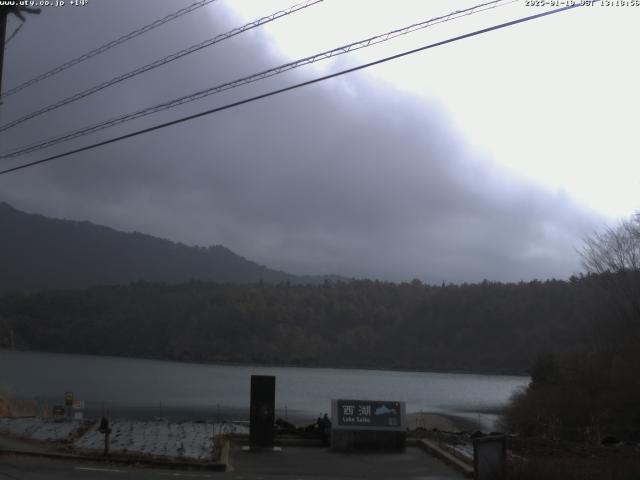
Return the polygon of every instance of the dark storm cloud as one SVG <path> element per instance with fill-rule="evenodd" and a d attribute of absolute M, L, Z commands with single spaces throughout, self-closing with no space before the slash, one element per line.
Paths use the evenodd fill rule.
<path fill-rule="evenodd" d="M 513 280 L 567 276 L 578 268 L 573 247 L 592 226 L 593 218 L 562 195 L 548 192 L 493 165 L 490 159 L 474 151 L 453 127 L 443 104 L 398 91 L 364 73 L 336 79 L 32 169 L 0 177 L 0 197 L 20 208 L 49 215 L 89 220 L 122 229 L 142 231 L 191 244 L 222 244 L 256 261 L 296 273 L 324 273 L 406 280 L 416 277 L 432 282 L 446 281 Z M 103 93 L 17 129 L 2 147 L 30 142 L 46 131 L 48 136 L 285 62 L 268 49 L 265 33 L 258 30 Z M 2 122 L 158 57 L 238 25 L 221 4 L 170 25 L 88 64 L 19 96 L 7 100 Z M 81 22 L 83 49 L 67 38 L 36 53 L 19 43 L 8 56 L 12 71 L 4 77 L 7 87 L 118 35 L 104 25 L 118 25 L 119 35 L 178 8 L 177 3 L 159 2 L 164 10 L 154 8 L 157 2 L 102 2 L 92 7 L 100 10 L 67 18 L 59 12 L 47 12 L 54 21 L 46 25 L 43 18 L 31 24 L 30 41 L 46 42 L 63 29 L 71 31 Z M 309 77 L 314 73 L 304 70 L 181 108 L 180 113 L 192 112 Z M 103 138 L 178 115 L 172 112 L 91 138 Z"/>

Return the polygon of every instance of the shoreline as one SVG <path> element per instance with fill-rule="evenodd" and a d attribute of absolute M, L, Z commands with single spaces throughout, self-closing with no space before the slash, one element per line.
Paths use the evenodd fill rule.
<path fill-rule="evenodd" d="M 152 357 L 142 356 L 136 357 L 121 355 L 94 353 L 67 352 L 50 350 L 34 350 L 18 348 L 12 348 L 0 347 L 0 351 L 24 353 L 68 355 L 81 356 L 98 357 L 116 359 L 122 359 L 143 360 L 198 365 L 225 366 L 267 368 L 325 369 L 346 370 L 354 370 L 388 372 L 426 373 L 437 374 L 452 374 L 486 376 L 519 377 L 529 377 L 528 372 L 506 373 L 504 371 L 492 370 L 483 370 L 479 371 L 467 370 L 439 370 L 435 369 L 429 370 L 413 368 L 373 367 L 353 366 L 305 365 L 286 363 L 257 363 L 237 361 L 209 361 L 185 360 L 156 357 Z"/>
<path fill-rule="evenodd" d="M 133 416 L 134 411 L 130 411 L 126 415 L 108 415 L 111 422 L 131 422 L 171 424 L 192 423 L 213 424 L 222 423 L 249 424 L 248 412 L 228 411 L 220 412 L 219 416 L 212 418 L 206 418 L 196 415 L 192 418 L 188 415 L 165 417 L 159 417 L 138 412 Z M 439 430 L 445 432 L 470 432 L 478 430 L 478 425 L 472 420 L 452 415 L 430 412 L 407 413 L 407 431 L 424 430 Z M 283 419 L 299 428 L 303 428 L 316 422 L 316 418 L 311 415 L 300 413 Z M 0 420 L 40 419 L 44 421 L 55 421 L 53 417 L 49 416 L 27 415 L 1 416 Z M 89 422 L 96 423 L 101 415 L 87 415 L 81 422 Z M 282 418 L 276 415 L 276 420 Z"/>
<path fill-rule="evenodd" d="M 471 419 L 448 414 L 428 412 L 416 412 L 414 413 L 407 413 L 407 426 L 410 431 L 421 429 L 428 430 L 438 430 L 446 432 L 472 432 L 478 430 L 483 430 L 481 425 Z"/>
<path fill-rule="evenodd" d="M 92 408 L 84 410 L 83 422 L 91 421 L 96 423 L 103 415 L 114 421 L 122 421 L 160 423 L 198 423 L 209 424 L 224 423 L 249 424 L 249 408 L 231 407 L 209 408 L 177 407 L 163 407 L 160 411 L 158 407 L 122 406 L 106 406 L 104 411 L 100 408 Z M 406 417 L 406 426 L 409 431 L 422 430 L 438 430 L 448 432 L 469 432 L 490 430 L 487 424 L 483 425 L 473 418 L 438 412 L 407 412 Z M 316 423 L 318 416 L 307 411 L 275 409 L 275 420 L 281 419 L 298 427 L 304 427 Z M 28 415 L 1 416 L 0 420 L 14 418 L 39 418 L 45 420 L 55 420 L 50 414 L 43 415 L 43 412 L 34 412 Z"/>

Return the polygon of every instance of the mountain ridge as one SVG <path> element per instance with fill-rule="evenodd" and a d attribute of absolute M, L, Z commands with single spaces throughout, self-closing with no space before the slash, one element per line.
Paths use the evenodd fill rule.
<path fill-rule="evenodd" d="M 5 202 L 0 202 L 0 290 L 32 290 L 56 288 L 84 288 L 97 285 L 126 284 L 137 281 L 177 283 L 193 280 L 201 280 L 240 284 L 260 282 L 271 283 L 288 282 L 296 284 L 314 284 L 341 278 L 336 276 L 296 275 L 266 267 L 237 254 L 223 245 L 192 246 L 139 232 L 126 232 L 88 221 L 60 219 L 22 211 Z"/>

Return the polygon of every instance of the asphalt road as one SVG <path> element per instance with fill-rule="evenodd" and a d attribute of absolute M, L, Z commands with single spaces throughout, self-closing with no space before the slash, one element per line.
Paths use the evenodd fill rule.
<path fill-rule="evenodd" d="M 113 464 L 98 464 L 86 462 L 79 462 L 38 457 L 7 455 L 0 455 L 0 480 L 41 480 L 50 479 L 54 480 L 75 479 L 126 480 L 130 479 L 141 480 L 174 478 L 178 479 L 185 478 L 222 478 L 229 474 L 222 472 L 212 472 L 165 470 L 130 467 Z M 233 479 L 233 475 L 225 478 Z"/>
<path fill-rule="evenodd" d="M 404 479 L 459 480 L 464 478 L 461 474 L 416 447 L 410 447 L 403 453 L 335 453 L 326 448 L 285 446 L 279 451 L 259 451 L 247 452 L 238 447 L 232 448 L 230 457 L 231 471 L 225 473 L 203 470 L 182 470 L 132 466 L 123 464 L 58 458 L 0 453 L 0 480 L 79 479 L 160 479 L 169 477 L 182 478 L 223 478 L 231 480 L 250 480 L 295 479 L 332 480 L 365 478 L 373 480 Z M 0 452 L 4 449 L 40 455 L 55 453 L 41 445 L 0 436 Z"/>
<path fill-rule="evenodd" d="M 231 459 L 233 470 L 228 472 L 218 472 L 162 469 L 125 466 L 115 464 L 83 462 L 24 456 L 0 455 L 0 480 L 88 479 L 97 480 L 141 480 L 174 478 L 246 480 L 351 480 L 355 479 L 456 480 L 465 478 L 438 460 L 415 448 L 409 448 L 405 454 L 335 454 L 324 449 L 290 447 L 274 453 L 249 453 L 235 450 Z"/>
<path fill-rule="evenodd" d="M 334 453 L 325 448 L 293 447 L 284 447 L 280 453 L 249 453 L 236 449 L 232 450 L 231 461 L 236 473 L 243 475 L 248 479 L 270 478 L 307 479 L 354 479 L 358 478 L 376 480 L 401 479 L 456 480 L 465 478 L 458 472 L 432 456 L 415 447 L 410 447 L 403 453 Z"/>

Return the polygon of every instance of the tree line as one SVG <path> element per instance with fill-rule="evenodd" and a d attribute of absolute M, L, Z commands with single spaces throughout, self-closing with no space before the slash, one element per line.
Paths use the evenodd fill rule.
<path fill-rule="evenodd" d="M 601 305 L 594 301 L 595 276 L 582 276 L 569 279 L 514 283 L 484 282 L 476 284 L 425 285 L 418 280 L 399 284 L 365 280 L 332 283 L 328 281 L 321 285 L 263 284 L 237 285 L 195 281 L 176 285 L 138 282 L 125 286 L 107 286 L 78 290 L 50 290 L 33 293 L 7 293 L 0 297 L 0 347 L 18 349 L 140 357 L 203 362 L 232 362 L 297 365 L 508 373 L 527 373 L 539 352 L 559 353 L 586 345 L 598 328 L 597 320 Z"/>

